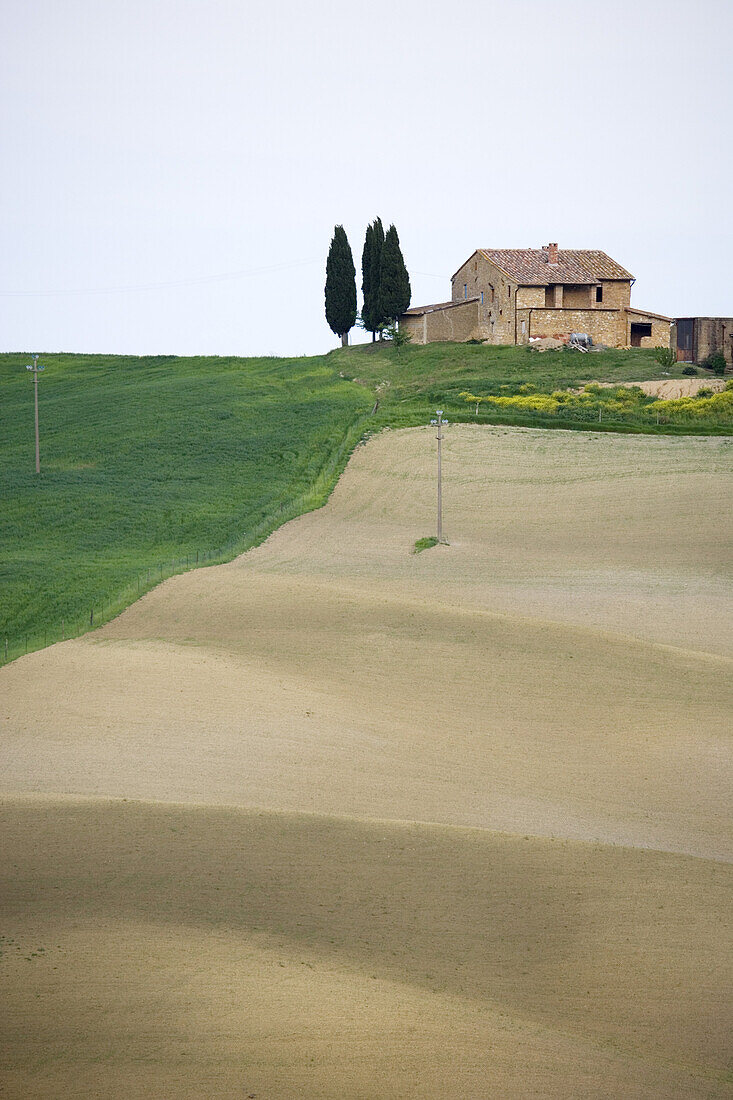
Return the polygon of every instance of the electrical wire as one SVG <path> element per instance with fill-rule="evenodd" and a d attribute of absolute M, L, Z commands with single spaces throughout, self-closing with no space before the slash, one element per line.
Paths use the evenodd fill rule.
<path fill-rule="evenodd" d="M 0 290 L 0 297 L 37 297 L 63 295 L 88 294 L 107 294 L 148 291 L 208 284 L 217 282 L 230 281 L 271 272 L 294 269 L 323 262 L 320 258 L 289 263 L 284 263 L 253 269 L 245 269 L 219 274 L 154 283 L 125 285 L 106 287 L 73 288 L 60 290 Z"/>

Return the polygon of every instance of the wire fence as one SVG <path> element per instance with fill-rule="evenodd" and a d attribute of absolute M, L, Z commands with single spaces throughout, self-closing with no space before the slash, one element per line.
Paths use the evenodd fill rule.
<path fill-rule="evenodd" d="M 207 551 L 199 551 L 177 558 L 160 560 L 131 576 L 127 584 L 122 587 L 110 599 L 91 602 L 87 611 L 63 617 L 58 621 L 27 631 L 14 637 L 6 636 L 0 642 L 0 663 L 5 664 L 19 657 L 52 644 L 73 639 L 115 618 L 133 602 L 165 580 L 198 567 L 222 562 L 231 558 L 235 550 L 234 546 Z"/>
<path fill-rule="evenodd" d="M 260 542 L 283 523 L 306 510 L 307 501 L 304 494 L 296 500 L 279 504 L 258 524 L 223 546 L 215 549 L 194 551 L 180 557 L 160 558 L 147 567 L 129 575 L 128 584 L 123 584 L 109 599 L 90 602 L 88 610 L 68 616 L 13 637 L 5 636 L 0 643 L 0 664 L 5 664 L 24 655 L 56 643 L 76 638 L 114 619 L 138 599 L 171 577 L 185 573 L 193 569 L 226 563 Z"/>

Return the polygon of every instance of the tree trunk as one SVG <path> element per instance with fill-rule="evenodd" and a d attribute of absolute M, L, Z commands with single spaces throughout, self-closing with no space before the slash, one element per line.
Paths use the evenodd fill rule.
<path fill-rule="evenodd" d="M 341 337 L 342 347 L 344 347 L 348 346 L 348 332 L 341 334 Z"/>

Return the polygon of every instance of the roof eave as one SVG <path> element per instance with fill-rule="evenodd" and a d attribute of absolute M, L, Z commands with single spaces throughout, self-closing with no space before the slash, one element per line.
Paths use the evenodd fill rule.
<path fill-rule="evenodd" d="M 672 323 L 673 319 L 665 315 L 661 315 L 651 311 L 642 309 L 635 307 L 628 306 L 626 307 L 626 312 L 648 317 L 667 322 Z"/>

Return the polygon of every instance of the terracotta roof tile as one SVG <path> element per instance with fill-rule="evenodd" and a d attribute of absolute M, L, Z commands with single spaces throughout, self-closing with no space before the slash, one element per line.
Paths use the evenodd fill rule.
<path fill-rule="evenodd" d="M 478 301 L 478 295 L 472 297 L 458 299 L 445 302 L 413 307 L 408 308 L 402 316 L 410 316 L 421 315 L 432 312 L 459 306 Z"/>
<path fill-rule="evenodd" d="M 511 280 L 523 286 L 558 284 L 591 284 L 603 279 L 633 280 L 633 276 L 604 252 L 595 250 L 558 249 L 558 264 L 548 265 L 548 249 L 479 249 L 478 251 L 508 275 Z"/>

